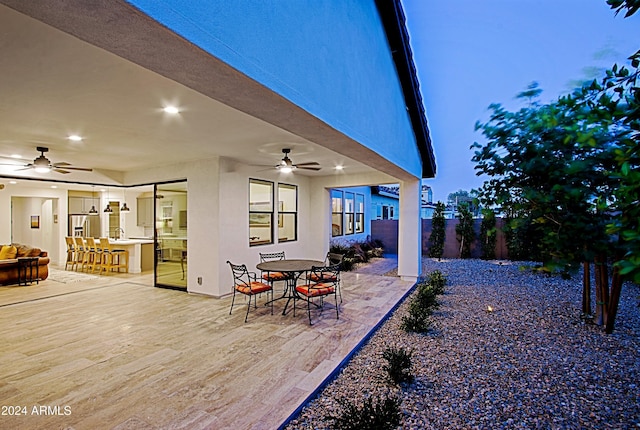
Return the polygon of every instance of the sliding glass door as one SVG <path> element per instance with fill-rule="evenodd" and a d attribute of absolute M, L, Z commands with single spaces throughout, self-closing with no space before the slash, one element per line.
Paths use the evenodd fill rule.
<path fill-rule="evenodd" d="M 155 286 L 183 290 L 187 290 L 187 272 L 188 268 L 187 243 L 187 181 L 156 184 L 154 191 L 155 234 L 154 239 L 156 252 L 155 261 Z"/>

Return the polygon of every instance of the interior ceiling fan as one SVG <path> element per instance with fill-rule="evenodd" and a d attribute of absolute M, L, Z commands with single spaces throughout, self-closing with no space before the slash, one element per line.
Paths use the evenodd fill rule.
<path fill-rule="evenodd" d="M 54 171 L 58 173 L 66 174 L 71 173 L 70 170 L 85 171 L 92 171 L 92 168 L 73 167 L 70 163 L 64 162 L 60 162 L 52 163 L 44 154 L 50 150 L 46 147 L 36 147 L 36 150 L 40 152 L 40 156 L 36 157 L 32 163 L 25 164 L 21 170 L 33 169 L 37 172 L 42 173 L 47 173 L 50 171 Z"/>
<path fill-rule="evenodd" d="M 321 168 L 318 162 L 311 162 L 294 164 L 288 155 L 292 150 L 288 148 L 282 149 L 284 157 L 279 164 L 274 167 L 283 173 L 289 173 L 297 169 L 301 169 L 317 171 L 321 169 Z"/>

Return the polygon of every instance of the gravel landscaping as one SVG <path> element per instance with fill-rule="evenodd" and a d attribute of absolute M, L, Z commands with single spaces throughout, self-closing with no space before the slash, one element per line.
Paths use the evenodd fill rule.
<path fill-rule="evenodd" d="M 403 303 L 334 379 L 285 429 L 331 429 L 330 415 L 338 415 L 345 401 L 360 406 L 365 398 L 380 400 L 393 396 L 401 400 L 402 419 L 400 429 L 640 429 L 640 288 L 633 284 L 624 284 L 614 334 L 606 335 L 601 327 L 585 323 L 580 318 L 581 296 L 581 273 L 567 280 L 522 270 L 523 263 L 474 260 L 444 260 L 424 259 L 424 274 L 439 270 L 448 277 L 445 295 L 440 296 L 440 306 L 432 316 L 432 329 L 426 334 L 408 333 L 401 329 L 401 319 L 407 312 L 408 300 Z M 412 370 L 416 380 L 409 384 L 395 385 L 382 368 L 387 362 L 381 355 L 389 346 L 413 351 Z"/>

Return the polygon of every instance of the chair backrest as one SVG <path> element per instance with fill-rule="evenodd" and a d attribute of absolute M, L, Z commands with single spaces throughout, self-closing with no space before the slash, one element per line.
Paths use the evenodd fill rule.
<path fill-rule="evenodd" d="M 96 246 L 95 239 L 92 237 L 87 237 L 86 239 L 87 243 L 87 247 L 93 250 L 96 250 L 97 247 Z"/>
<path fill-rule="evenodd" d="M 76 249 L 83 250 L 85 246 L 84 239 L 81 237 L 75 237 L 74 239 L 75 241 Z"/>
<path fill-rule="evenodd" d="M 108 238 L 104 237 L 100 237 L 102 238 L 99 238 L 99 248 L 104 252 L 110 252 L 111 250 L 111 246 L 109 242 Z"/>
<path fill-rule="evenodd" d="M 75 246 L 75 243 L 73 237 L 65 237 L 65 242 L 67 246 L 67 250 L 70 251 L 74 250 Z"/>
<path fill-rule="evenodd" d="M 285 259 L 285 253 L 283 250 L 282 252 L 268 253 L 260 253 L 260 262 L 272 261 L 283 260 Z"/>
<path fill-rule="evenodd" d="M 249 285 L 250 281 L 248 270 L 245 264 L 239 264 L 241 265 L 234 264 L 229 261 L 227 261 L 231 269 L 234 280 L 234 285 Z"/>
<path fill-rule="evenodd" d="M 340 268 L 340 264 L 332 264 L 334 265 L 320 266 L 313 266 L 311 270 L 311 278 L 316 280 L 316 282 L 325 284 L 328 283 L 332 283 L 337 284 L 339 281 Z"/>
<path fill-rule="evenodd" d="M 344 257 L 344 255 L 342 254 L 328 252 L 325 261 L 326 266 L 335 265 L 341 265 L 343 261 Z"/>

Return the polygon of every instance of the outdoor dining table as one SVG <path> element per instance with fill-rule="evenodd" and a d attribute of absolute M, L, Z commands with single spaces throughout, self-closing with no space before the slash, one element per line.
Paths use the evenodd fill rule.
<path fill-rule="evenodd" d="M 288 275 L 285 280 L 285 289 L 283 295 L 272 300 L 272 301 L 284 299 L 288 299 L 282 313 L 284 316 L 291 299 L 295 298 L 296 293 L 295 289 L 299 278 L 302 274 L 308 271 L 311 271 L 313 267 L 325 266 L 323 261 L 304 259 L 284 259 L 282 260 L 277 260 L 262 262 L 256 265 L 257 269 L 263 272 L 280 272 Z"/>

